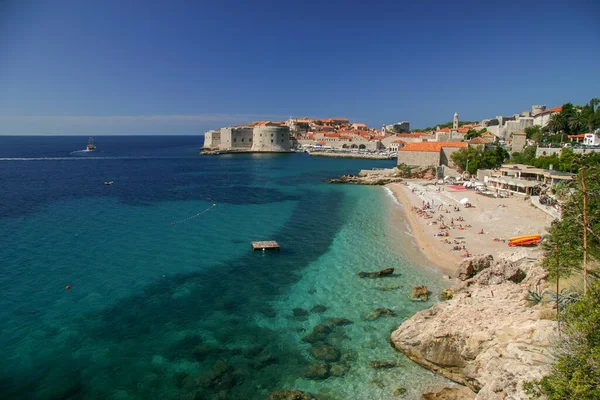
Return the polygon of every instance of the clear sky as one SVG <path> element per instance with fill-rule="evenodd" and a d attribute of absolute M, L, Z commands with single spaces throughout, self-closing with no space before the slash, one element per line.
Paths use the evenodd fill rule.
<path fill-rule="evenodd" d="M 0 0 L 0 134 L 197 134 L 211 128 L 255 120 L 280 120 L 290 116 L 343 117 L 375 127 L 407 119 L 415 129 L 451 120 L 455 111 L 466 121 L 521 112 L 535 104 L 554 106 L 570 101 L 579 105 L 600 94 L 600 0 L 496 1 L 492 0 L 290 1 L 77 0 Z"/>

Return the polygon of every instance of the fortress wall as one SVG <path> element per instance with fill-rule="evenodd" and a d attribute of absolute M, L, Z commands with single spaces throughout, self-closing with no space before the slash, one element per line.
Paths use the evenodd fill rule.
<path fill-rule="evenodd" d="M 245 127 L 228 127 L 220 129 L 220 142 L 219 149 L 224 150 L 250 150 L 252 145 L 253 135 L 253 128 L 244 126 Z"/>
<path fill-rule="evenodd" d="M 290 132 L 289 127 L 285 126 L 278 126 L 260 125 L 254 127 L 253 136 L 252 151 L 282 152 L 286 151 L 290 151 L 290 142 L 289 138 Z"/>
<path fill-rule="evenodd" d="M 219 147 L 221 140 L 220 130 L 210 130 L 205 132 L 205 135 L 203 148 L 208 148 L 212 149 L 217 148 Z"/>

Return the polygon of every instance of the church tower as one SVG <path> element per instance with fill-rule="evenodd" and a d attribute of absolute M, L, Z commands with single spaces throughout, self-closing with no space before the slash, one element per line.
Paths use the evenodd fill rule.
<path fill-rule="evenodd" d="M 453 120 L 453 129 L 456 130 L 459 128 L 459 120 L 458 113 L 455 112 Z"/>

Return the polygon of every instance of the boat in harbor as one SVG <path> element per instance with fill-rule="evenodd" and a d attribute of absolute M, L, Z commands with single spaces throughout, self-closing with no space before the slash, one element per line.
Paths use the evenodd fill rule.
<path fill-rule="evenodd" d="M 85 151 L 89 151 L 88 152 L 92 151 L 96 151 L 97 148 L 96 147 L 93 141 L 93 139 L 94 138 L 90 137 Z"/>

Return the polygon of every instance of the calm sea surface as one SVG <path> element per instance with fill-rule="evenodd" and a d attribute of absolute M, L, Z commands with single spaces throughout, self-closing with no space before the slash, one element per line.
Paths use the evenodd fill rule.
<path fill-rule="evenodd" d="M 392 166 L 393 161 L 327 159 L 304 154 L 197 156 L 203 137 L 96 137 L 98 152 L 84 153 L 87 137 L 0 137 L 0 398 L 13 399 L 264 399 L 276 388 L 299 388 L 329 399 L 393 399 L 392 391 L 400 386 L 407 388 L 406 399 L 417 399 L 420 392 L 444 381 L 413 364 L 389 346 L 389 334 L 406 318 L 431 304 L 411 303 L 406 296 L 415 284 L 425 284 L 436 294 L 444 285 L 435 271 L 412 263 L 402 252 L 414 251 L 401 224 L 389 221 L 390 210 L 399 207 L 382 187 L 328 185 L 324 179 L 366 168 Z M 358 271 L 373 271 L 388 267 L 397 268 L 397 277 L 370 280 L 357 278 Z M 280 252 L 251 252 L 250 241 L 275 239 L 283 246 Z M 326 363 L 334 376 L 321 380 L 305 378 L 307 366 Z M 368 321 L 369 312 L 378 307 L 391 308 L 396 315 Z M 396 361 L 399 367 L 376 371 L 367 364 L 374 360 Z M 346 318 L 353 323 L 335 327 L 330 318 Z M 322 336 L 310 335 L 318 324 Z M 319 362 L 313 356 L 329 358 Z"/>

